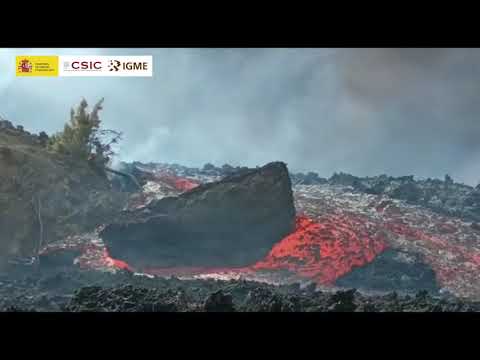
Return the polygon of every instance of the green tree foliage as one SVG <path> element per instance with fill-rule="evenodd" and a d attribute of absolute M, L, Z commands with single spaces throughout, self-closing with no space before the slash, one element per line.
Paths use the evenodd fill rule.
<path fill-rule="evenodd" d="M 63 131 L 51 137 L 48 146 L 49 150 L 65 155 L 70 156 L 78 160 L 92 161 L 97 165 L 102 167 L 106 166 L 114 154 L 111 145 L 117 143 L 121 137 L 121 133 L 111 130 L 101 129 L 101 121 L 99 117 L 99 111 L 102 110 L 102 105 L 104 100 L 103 98 L 95 104 L 91 112 L 87 112 L 88 104 L 84 98 L 77 108 L 71 110 L 69 122 L 65 124 Z"/>

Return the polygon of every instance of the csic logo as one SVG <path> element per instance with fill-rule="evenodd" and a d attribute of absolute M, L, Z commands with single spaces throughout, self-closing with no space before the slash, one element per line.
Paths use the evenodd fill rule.
<path fill-rule="evenodd" d="M 31 62 L 27 59 L 22 59 L 19 64 L 18 67 L 18 71 L 22 73 L 31 73 L 32 71 L 32 66 Z"/>
<path fill-rule="evenodd" d="M 73 61 L 65 61 L 64 64 L 64 69 L 68 71 L 71 70 L 79 70 L 94 71 L 98 71 L 102 69 L 102 62 L 100 61 L 83 61 L 75 60 Z"/>

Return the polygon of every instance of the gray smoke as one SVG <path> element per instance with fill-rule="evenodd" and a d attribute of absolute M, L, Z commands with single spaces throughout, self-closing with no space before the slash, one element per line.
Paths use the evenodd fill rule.
<path fill-rule="evenodd" d="M 415 175 L 419 177 L 443 177 L 447 172 L 456 180 L 475 185 L 480 179 L 480 122 L 476 119 L 480 109 L 480 49 L 16 49 L 0 51 L 0 67 L 6 76 L 0 79 L 0 115 L 35 132 L 44 130 L 50 133 L 61 130 L 71 107 L 84 97 L 92 104 L 101 97 L 105 97 L 103 116 L 105 126 L 125 133 L 120 155 L 122 160 L 174 162 L 192 166 L 201 166 L 206 163 L 256 166 L 275 160 L 285 161 L 293 171 L 317 171 L 325 177 L 338 170 L 360 175 Z M 154 55 L 154 78 L 14 78 L 14 56 L 22 54 L 115 54 L 119 55 L 150 54 Z"/>

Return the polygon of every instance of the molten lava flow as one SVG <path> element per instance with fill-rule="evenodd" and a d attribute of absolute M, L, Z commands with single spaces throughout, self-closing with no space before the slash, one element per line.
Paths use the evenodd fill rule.
<path fill-rule="evenodd" d="M 185 178 L 177 176 L 177 175 L 167 172 L 163 171 L 156 175 L 158 179 L 180 191 L 188 191 L 198 186 L 200 184 L 199 183 L 190 179 Z"/>
<path fill-rule="evenodd" d="M 113 268 L 162 276 L 184 276 L 214 274 L 224 274 L 237 275 L 254 274 L 260 270 L 289 270 L 300 276 L 309 278 L 321 284 L 333 284 L 337 278 L 349 272 L 355 267 L 363 266 L 371 261 L 386 248 L 386 244 L 379 228 L 360 216 L 348 215 L 321 216 L 319 222 L 305 216 L 298 216 L 296 220 L 296 230 L 291 234 L 280 241 L 273 247 L 267 257 L 252 266 L 241 268 L 204 268 L 182 267 L 135 269 L 126 262 L 111 257 L 102 243 L 98 241 L 92 242 L 86 245 L 76 245 L 84 252 L 78 259 L 78 263 L 81 267 L 95 269 Z M 393 229 L 397 232 L 408 233 L 412 230 L 403 228 Z M 420 234 L 412 233 L 412 236 L 420 237 Z"/>
<path fill-rule="evenodd" d="M 439 283 L 452 289 L 462 286 L 466 289 L 459 292 L 469 296 L 472 290 L 470 284 L 475 284 L 477 275 L 480 271 L 480 251 L 471 247 L 455 243 L 449 238 L 453 234 L 447 233 L 444 237 L 434 235 L 408 225 L 399 218 L 375 223 L 357 214 L 340 214 L 319 216 L 317 221 L 305 216 L 298 216 L 296 220 L 296 230 L 276 244 L 265 258 L 252 266 L 244 268 L 197 268 L 185 267 L 140 269 L 144 273 L 161 276 L 188 276 L 220 274 L 226 274 L 231 277 L 238 275 L 254 274 L 258 271 L 267 270 L 288 270 L 300 276 L 311 279 L 322 285 L 333 285 L 336 279 L 359 267 L 366 265 L 387 248 L 385 233 L 392 234 L 394 244 L 415 252 L 424 253 L 426 262 L 430 264 L 435 272 Z M 111 259 L 105 251 L 102 263 L 111 267 L 132 270 L 130 266 L 123 261 Z"/>
<path fill-rule="evenodd" d="M 174 185 L 177 190 L 184 191 L 188 191 L 198 186 L 199 184 L 188 179 L 184 178 L 180 178 L 175 180 Z"/>
<path fill-rule="evenodd" d="M 227 274 L 226 279 L 232 274 L 266 278 L 275 275 L 261 270 L 288 270 L 300 276 L 310 278 L 321 284 L 333 284 L 336 279 L 357 267 L 365 265 L 370 262 L 388 246 L 409 253 L 420 255 L 436 274 L 439 285 L 458 296 L 480 298 L 480 230 L 456 217 L 439 215 L 421 207 L 409 205 L 392 199 L 347 191 L 326 185 L 313 187 L 298 187 L 295 191 L 296 210 L 308 213 L 310 217 L 298 216 L 296 223 L 296 231 L 278 242 L 264 259 L 247 268 L 224 269 L 214 268 L 187 268 L 183 267 L 165 268 L 134 269 L 162 276 L 207 275 Z M 74 236 L 64 244 L 50 245 L 42 252 L 80 250 L 83 254 L 76 259 L 75 264 L 88 269 L 133 269 L 122 260 L 112 259 L 105 250 L 104 243 L 95 235 Z M 198 185 L 195 181 L 163 172 L 155 174 L 153 179 L 168 185 L 175 194 L 191 189 Z M 145 194 L 137 200 L 142 205 L 146 204 L 150 194 Z M 284 280 L 283 273 L 279 271 L 279 279 Z"/>
<path fill-rule="evenodd" d="M 114 259 L 109 257 L 108 259 L 112 261 L 114 267 L 119 269 L 126 270 L 133 272 L 133 269 L 125 262 L 120 260 Z"/>
<path fill-rule="evenodd" d="M 252 273 L 261 270 L 280 270 L 285 269 L 293 272 L 300 276 L 309 278 L 323 285 L 332 285 L 337 278 L 349 272 L 355 267 L 360 267 L 370 262 L 380 253 L 386 249 L 386 243 L 380 232 L 371 231 L 369 223 L 362 219 L 352 216 L 336 215 L 322 218 L 321 222 L 317 222 L 305 216 L 298 216 L 296 220 L 296 230 L 274 246 L 266 258 L 249 267 L 241 268 L 197 268 L 185 267 L 140 269 L 143 273 L 162 276 L 179 276 L 221 273 L 240 274 Z M 106 254 L 114 267 L 132 270 L 130 266 L 122 261 L 112 259 Z"/>
<path fill-rule="evenodd" d="M 352 268 L 362 266 L 370 262 L 380 253 L 386 249 L 386 244 L 381 234 L 372 234 L 362 221 L 353 217 L 336 215 L 322 218 L 321 222 L 317 222 L 305 216 L 298 216 L 296 220 L 296 231 L 275 245 L 266 258 L 252 267 L 257 270 L 271 270 L 286 269 L 312 279 L 321 284 L 333 284 L 336 279 L 352 270 Z"/>

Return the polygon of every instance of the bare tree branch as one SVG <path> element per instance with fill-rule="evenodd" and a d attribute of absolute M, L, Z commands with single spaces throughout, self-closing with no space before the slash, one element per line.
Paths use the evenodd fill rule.
<path fill-rule="evenodd" d="M 35 202 L 35 197 L 32 197 L 32 203 L 35 214 L 36 213 L 39 224 L 39 239 L 37 244 L 35 257 L 39 264 L 40 260 L 40 259 L 39 255 L 43 244 L 44 233 L 42 217 L 41 210 L 41 202 L 39 197 L 37 195 L 37 205 Z"/>

